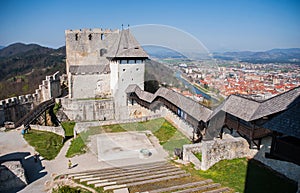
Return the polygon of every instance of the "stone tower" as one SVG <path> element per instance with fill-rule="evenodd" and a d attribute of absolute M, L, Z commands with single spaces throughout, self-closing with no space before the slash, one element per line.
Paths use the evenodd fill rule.
<path fill-rule="evenodd" d="M 81 30 L 65 30 L 66 40 L 66 54 L 67 58 L 66 63 L 66 68 L 68 77 L 69 87 L 69 98 L 81 99 L 82 98 L 89 98 L 108 97 L 111 95 L 110 86 L 110 74 L 109 63 L 110 61 L 106 58 L 106 54 L 113 41 L 118 38 L 119 34 L 119 30 L 115 30 L 89 29 L 83 29 Z"/>
<path fill-rule="evenodd" d="M 109 98 L 113 97 L 116 111 L 116 118 L 120 118 L 125 117 L 127 106 L 127 96 L 124 90 L 131 84 L 137 84 L 140 88 L 144 88 L 145 59 L 149 57 L 131 33 L 129 29 L 120 30 L 84 29 L 82 30 L 66 30 L 66 51 L 67 59 L 66 64 L 69 86 L 69 98 L 75 99 Z"/>

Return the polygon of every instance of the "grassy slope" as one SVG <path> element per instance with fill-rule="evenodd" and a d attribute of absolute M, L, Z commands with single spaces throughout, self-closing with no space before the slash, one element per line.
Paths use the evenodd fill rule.
<path fill-rule="evenodd" d="M 27 142 L 32 146 L 33 146 L 38 153 L 43 157 L 48 160 L 51 160 L 55 158 L 59 152 L 63 145 L 63 137 L 60 136 L 56 134 L 49 132 L 40 131 L 36 130 L 30 130 L 29 133 L 25 134 L 24 137 Z"/>
<path fill-rule="evenodd" d="M 73 133 L 74 129 L 73 131 L 75 124 L 75 122 L 73 121 L 68 121 L 66 122 L 62 122 L 61 124 L 63 128 L 65 131 L 65 136 L 68 137 L 72 137 L 74 134 L 73 135 L 74 131 Z"/>
<path fill-rule="evenodd" d="M 281 193 L 283 192 L 287 193 L 291 193 L 296 192 L 297 189 L 296 184 L 276 174 L 268 169 L 264 167 L 256 161 L 251 160 L 249 161 L 245 158 L 239 158 L 241 159 L 225 160 L 221 161 L 216 164 L 207 171 L 196 170 L 190 166 L 183 166 L 184 169 L 190 172 L 193 176 L 197 176 L 209 179 L 211 179 L 215 182 L 222 184 L 222 186 L 227 186 L 231 188 L 236 192 L 243 192 L 250 193 L 254 192 L 275 193 Z"/>

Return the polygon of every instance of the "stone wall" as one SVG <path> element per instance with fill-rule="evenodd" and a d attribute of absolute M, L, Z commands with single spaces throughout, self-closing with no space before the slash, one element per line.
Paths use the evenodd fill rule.
<path fill-rule="evenodd" d="M 103 57 L 100 52 L 102 48 L 106 48 L 112 45 L 107 45 L 107 43 L 111 38 L 109 37 L 119 33 L 119 30 L 101 29 L 81 29 L 79 30 L 65 30 L 66 42 L 66 48 L 67 62 L 66 60 L 67 68 L 67 74 L 69 73 L 69 69 L 70 65 L 93 65 L 102 63 Z"/>
<path fill-rule="evenodd" d="M 56 127 L 52 126 L 48 126 L 34 125 L 30 125 L 31 129 L 37 130 L 50 132 L 54 133 L 63 137 L 65 137 L 65 133 L 64 129 L 60 126 Z"/>
<path fill-rule="evenodd" d="M 9 161 L 2 163 L 0 166 L 0 192 L 11 192 L 19 190 L 23 188 L 27 185 L 27 181 L 25 175 L 25 171 L 20 162 L 21 161 Z"/>
<path fill-rule="evenodd" d="M 257 160 L 270 167 L 274 170 L 284 175 L 290 179 L 294 180 L 296 183 L 299 179 L 300 181 L 300 166 L 290 162 L 282 161 L 273 159 L 269 159 L 265 157 L 265 153 L 267 152 L 269 153 L 270 152 L 271 142 L 271 137 L 267 137 L 269 138 L 264 138 L 262 141 L 262 146 L 260 150 L 259 151 L 255 150 L 251 150 L 254 155 L 253 159 Z"/>
<path fill-rule="evenodd" d="M 171 111 L 167 108 L 165 107 L 161 107 L 159 111 L 156 112 L 162 115 L 162 117 L 163 117 L 167 120 L 173 125 L 188 138 L 191 139 L 193 138 L 193 130 L 194 130 L 192 126 L 190 125 L 185 121 Z"/>
<path fill-rule="evenodd" d="M 78 74 L 76 75 L 68 75 L 71 76 L 71 84 L 68 85 L 72 88 L 70 88 L 70 94 L 71 98 L 76 99 L 85 99 L 90 98 L 105 97 L 109 97 L 111 96 L 110 87 L 110 74 Z"/>
<path fill-rule="evenodd" d="M 147 116 L 146 116 L 139 118 L 135 118 L 124 120 L 110 120 L 104 121 L 86 122 L 80 122 L 76 123 L 75 127 L 74 128 L 74 137 L 76 137 L 76 135 L 86 130 L 90 127 L 100 126 L 109 125 L 118 124 L 131 123 L 138 122 L 142 122 L 154 119 L 160 118 L 162 116 L 158 114 L 157 115 Z"/>
<path fill-rule="evenodd" d="M 114 109 L 114 101 L 111 99 L 96 100 L 88 99 L 84 100 L 80 100 L 65 98 L 61 98 L 59 103 L 63 106 L 62 107 L 63 112 L 67 115 L 70 120 L 79 121 L 83 121 L 104 120 L 111 120 L 115 118 Z"/>
<path fill-rule="evenodd" d="M 43 102 L 52 98 L 55 98 L 61 95 L 61 91 L 60 82 L 59 72 L 56 72 L 54 75 L 50 76 L 46 76 L 46 79 L 42 81 L 42 83 L 39 87 L 34 94 L 20 95 L 22 96 L 14 97 L 3 100 L 0 101 L 0 126 L 5 124 L 3 123 L 7 121 L 13 122 L 16 122 L 29 112 L 34 106 L 36 106 L 42 102 Z"/>
<path fill-rule="evenodd" d="M 201 170 L 207 170 L 211 167 L 216 163 L 222 160 L 228 160 L 232 159 L 245 157 L 249 155 L 249 146 L 247 142 L 244 138 L 240 137 L 235 138 L 228 135 L 222 139 L 217 139 L 206 141 L 204 141 L 199 144 L 184 145 L 183 148 L 183 160 L 186 161 L 193 161 L 195 156 L 191 154 L 194 153 L 198 153 L 198 152 L 202 154 L 202 159 L 201 164 L 200 166 Z M 198 163 L 193 163 L 196 164 Z"/>

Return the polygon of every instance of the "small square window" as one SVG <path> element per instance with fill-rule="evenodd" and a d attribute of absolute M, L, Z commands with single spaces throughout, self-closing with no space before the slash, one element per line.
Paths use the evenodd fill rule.
<path fill-rule="evenodd" d="M 123 69 L 123 72 L 127 70 L 125 69 Z"/>
<path fill-rule="evenodd" d="M 136 71 L 140 70 L 138 69 L 140 68 L 136 68 Z"/>

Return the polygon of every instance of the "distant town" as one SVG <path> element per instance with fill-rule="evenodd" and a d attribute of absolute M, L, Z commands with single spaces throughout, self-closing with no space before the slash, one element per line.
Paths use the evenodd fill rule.
<path fill-rule="evenodd" d="M 234 94 L 244 95 L 244 96 L 258 100 L 264 100 L 294 88 L 300 85 L 300 66 L 296 64 L 277 63 L 257 64 L 246 62 L 231 61 L 214 59 L 201 61 L 195 61 L 184 59 L 178 59 L 171 58 L 167 59 L 160 59 L 159 62 L 166 64 L 172 67 L 177 71 L 176 78 L 180 78 L 184 82 L 185 86 L 187 81 L 190 86 L 192 85 L 194 89 L 189 89 L 187 85 L 184 89 L 172 87 L 173 90 L 200 102 L 207 106 L 210 106 L 208 99 L 214 98 L 220 102 L 229 95 Z"/>

